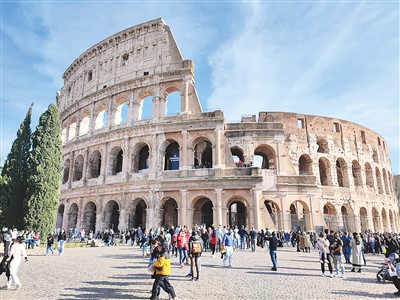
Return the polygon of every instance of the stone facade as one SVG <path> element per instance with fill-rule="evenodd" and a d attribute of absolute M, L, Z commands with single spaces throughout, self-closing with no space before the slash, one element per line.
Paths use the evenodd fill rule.
<path fill-rule="evenodd" d="M 194 85 L 194 63 L 183 59 L 172 33 L 161 18 L 124 30 L 93 46 L 76 59 L 63 75 L 64 85 L 57 95 L 57 103 L 61 113 L 62 125 L 64 173 L 57 226 L 90 230 L 115 229 L 123 230 L 140 225 L 145 227 L 204 224 L 241 225 L 284 230 L 299 229 L 313 231 L 324 228 L 353 230 L 399 231 L 398 209 L 386 141 L 378 134 L 358 124 L 332 118 L 281 112 L 261 112 L 257 115 L 243 116 L 240 123 L 227 123 L 222 111 L 203 112 Z M 177 95 L 179 111 L 173 115 L 173 94 Z"/>

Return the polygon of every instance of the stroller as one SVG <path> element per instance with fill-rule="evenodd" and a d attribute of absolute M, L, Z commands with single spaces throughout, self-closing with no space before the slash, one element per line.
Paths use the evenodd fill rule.
<path fill-rule="evenodd" d="M 395 253 L 393 253 L 389 255 L 389 257 L 384 259 L 384 261 L 380 267 L 380 269 L 376 275 L 378 283 L 379 282 L 384 283 L 388 281 L 392 282 L 394 276 L 398 276 L 396 272 L 399 266 L 395 265 L 399 262 L 399 255 Z M 394 266 L 396 266 L 396 270 L 391 270 L 389 265 L 391 264 Z"/>

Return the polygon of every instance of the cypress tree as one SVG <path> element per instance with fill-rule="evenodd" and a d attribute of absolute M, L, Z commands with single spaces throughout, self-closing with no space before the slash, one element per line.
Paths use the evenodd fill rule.
<path fill-rule="evenodd" d="M 25 209 L 25 216 L 24 220 L 27 227 L 41 232 L 42 236 L 46 235 L 54 229 L 56 224 L 57 210 L 59 201 L 61 180 L 63 166 L 62 159 L 62 145 L 60 133 L 61 123 L 58 109 L 54 104 L 50 104 L 47 110 L 41 116 L 37 127 L 32 137 L 32 149 L 29 162 L 29 169 L 27 199 Z"/>
<path fill-rule="evenodd" d="M 28 168 L 28 164 L 31 147 L 31 129 L 30 129 L 32 109 L 32 105 L 31 105 L 24 120 L 21 124 L 17 133 L 17 136 L 12 145 L 10 153 L 8 155 L 1 173 L 0 189 L 0 203 L 1 219 L 6 226 L 17 226 L 17 228 L 23 228 L 23 212 L 24 202 L 26 198 Z"/>

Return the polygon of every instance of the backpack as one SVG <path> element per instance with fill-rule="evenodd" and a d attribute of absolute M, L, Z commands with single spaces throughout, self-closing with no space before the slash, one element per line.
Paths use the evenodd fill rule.
<path fill-rule="evenodd" d="M 193 242 L 192 245 L 192 254 L 200 254 L 201 252 L 201 244 L 198 242 Z"/>

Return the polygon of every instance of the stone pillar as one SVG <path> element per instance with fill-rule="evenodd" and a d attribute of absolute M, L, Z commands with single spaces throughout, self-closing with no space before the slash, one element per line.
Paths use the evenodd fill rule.
<path fill-rule="evenodd" d="M 187 200 L 187 190 L 180 190 L 181 196 L 181 202 L 179 207 L 178 208 L 178 224 L 182 226 L 186 224 L 187 220 L 186 218 Z"/>
<path fill-rule="evenodd" d="M 222 132 L 221 128 L 216 128 L 215 131 L 215 152 L 214 157 L 213 168 L 221 168 L 221 130 Z"/>
<path fill-rule="evenodd" d="M 115 111 L 113 103 L 113 97 L 112 97 L 108 99 L 107 108 L 107 118 L 106 123 L 104 127 L 107 128 L 111 129 L 115 124 Z"/>
<path fill-rule="evenodd" d="M 260 200 L 262 196 L 262 191 L 258 189 L 254 189 L 252 190 L 253 194 L 253 198 L 254 214 L 252 226 L 257 229 L 261 229 L 260 227 L 261 222 L 260 221 Z"/>
<path fill-rule="evenodd" d="M 102 178 L 103 183 L 105 183 L 105 179 L 107 175 L 108 163 L 108 159 L 109 155 L 108 151 L 109 151 L 107 142 L 102 145 L 103 150 L 102 161 L 101 166 L 100 175 Z"/>
<path fill-rule="evenodd" d="M 191 165 L 188 161 L 189 157 L 189 151 L 188 138 L 189 134 L 187 130 L 183 130 L 182 133 L 182 146 L 180 150 L 180 162 L 179 160 L 180 166 L 178 167 L 182 170 L 184 170 L 191 169 Z"/>
<path fill-rule="evenodd" d="M 132 92 L 130 93 L 129 93 L 127 101 L 128 101 L 128 107 L 127 120 L 127 124 L 128 126 L 132 126 L 134 123 L 134 101 L 135 97 L 133 96 L 137 93 Z"/>
<path fill-rule="evenodd" d="M 76 229 L 79 231 L 81 229 L 83 216 L 84 216 L 83 207 L 84 198 L 82 196 L 79 200 L 78 205 L 78 213 L 77 218 Z"/>
<path fill-rule="evenodd" d="M 124 174 L 128 174 L 129 172 L 129 157 L 128 153 L 129 145 L 129 140 L 128 138 L 124 138 L 123 143 L 123 160 L 122 173 Z"/>
<path fill-rule="evenodd" d="M 70 189 L 72 184 L 73 176 L 75 165 L 75 153 L 73 150 L 70 155 L 70 165 L 68 179 L 68 188 Z"/>
<path fill-rule="evenodd" d="M 96 121 L 95 118 L 95 103 L 93 102 L 91 106 L 90 114 L 89 131 L 89 135 L 92 135 L 94 130 Z"/>
<path fill-rule="evenodd" d="M 217 228 L 218 225 L 222 225 L 225 223 L 223 218 L 222 201 L 222 195 L 223 189 L 217 188 L 216 190 L 215 188 L 216 196 L 216 205 L 215 210 L 213 207 L 213 218 L 214 224 Z M 226 220 L 226 215 L 225 218 Z"/>
<path fill-rule="evenodd" d="M 190 80 L 188 79 L 186 79 L 184 83 L 184 89 L 182 94 L 181 95 L 181 113 L 183 114 L 187 114 L 189 111 L 189 90 Z"/>
<path fill-rule="evenodd" d="M 119 220 L 119 224 L 118 228 L 121 232 L 121 230 L 125 230 L 127 226 L 126 221 L 126 210 L 124 209 L 120 209 Z"/>

